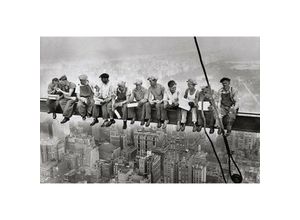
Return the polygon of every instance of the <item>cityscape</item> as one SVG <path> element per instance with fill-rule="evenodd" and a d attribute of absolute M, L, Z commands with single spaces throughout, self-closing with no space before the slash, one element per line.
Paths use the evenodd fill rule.
<path fill-rule="evenodd" d="M 133 125 L 124 131 L 118 122 L 110 128 L 105 128 L 98 126 L 90 127 L 88 122 L 82 121 L 80 117 L 74 116 L 72 121 L 64 125 L 59 124 L 57 119 L 53 120 L 47 113 L 41 113 L 40 166 L 40 183 L 47 183 L 223 183 L 220 169 L 210 144 L 203 131 L 194 133 L 187 129 L 185 132 L 177 132 L 171 124 L 166 130 L 158 129 L 152 125 L 148 128 Z M 241 132 L 233 131 L 232 135 L 228 137 L 229 144 L 233 153 L 233 156 L 239 167 L 243 176 L 243 183 L 260 183 L 260 137 L 259 133 Z M 230 183 L 230 178 L 228 174 L 228 158 L 222 137 L 214 133 L 211 137 L 214 143 L 228 182 Z"/>
<path fill-rule="evenodd" d="M 204 132 L 192 132 L 192 127 L 187 127 L 185 131 L 176 132 L 175 125 L 168 124 L 167 129 L 156 128 L 156 124 L 151 124 L 148 128 L 136 125 L 129 125 L 127 129 L 122 129 L 122 122 L 118 120 L 110 127 L 101 127 L 102 120 L 92 127 L 88 124 L 92 122 L 89 118 L 84 121 L 79 116 L 73 115 L 69 122 L 62 124 L 58 123 L 63 119 L 62 114 L 57 114 L 57 118 L 53 120 L 50 114 L 40 112 L 40 183 L 225 183 L 220 167 L 211 145 Z M 192 37 L 41 37 L 40 46 L 40 98 L 47 98 L 47 86 L 51 80 L 65 74 L 70 82 L 79 85 L 79 76 L 83 74 L 87 75 L 89 82 L 96 84 L 100 84 L 99 74 L 106 72 L 109 76 L 109 80 L 116 89 L 119 81 L 125 81 L 129 91 L 135 88 L 135 82 L 138 78 L 146 89 L 150 86 L 148 78 L 151 74 L 158 78 L 158 83 L 167 88 L 167 82 L 174 79 L 181 94 L 186 90 L 188 77 L 197 81 L 195 88 L 200 92 L 206 84 L 205 78 L 203 73 Z M 198 37 L 198 42 L 201 49 L 204 63 L 212 89 L 217 92 L 221 87 L 220 79 L 225 76 L 231 78 L 231 86 L 237 90 L 239 95 L 239 113 L 260 113 L 260 42 L 258 37 Z M 228 138 L 231 153 L 239 168 L 243 177 L 243 183 L 260 183 L 260 134 L 256 133 L 237 131 L 233 131 Z M 228 157 L 222 136 L 215 133 L 210 135 L 215 147 L 228 183 L 232 182 L 229 174 Z M 233 167 L 233 173 L 239 172 Z"/>

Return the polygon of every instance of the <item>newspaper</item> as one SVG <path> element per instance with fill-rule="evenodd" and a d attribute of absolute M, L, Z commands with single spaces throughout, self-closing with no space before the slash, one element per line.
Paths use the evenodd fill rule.
<path fill-rule="evenodd" d="M 209 110 L 208 107 L 210 106 L 210 102 L 206 101 L 204 101 L 203 104 L 203 109 L 204 111 L 208 111 Z M 199 101 L 198 104 L 198 110 L 201 110 L 201 101 Z"/>
<path fill-rule="evenodd" d="M 129 108 L 138 107 L 138 103 L 137 102 L 135 103 L 131 103 L 127 104 L 128 109 Z"/>
<path fill-rule="evenodd" d="M 190 105 L 188 104 L 189 102 L 189 100 L 184 98 L 180 98 L 182 99 L 179 99 L 179 106 L 180 108 L 185 110 L 190 111 L 191 109 Z"/>
<path fill-rule="evenodd" d="M 48 94 L 48 99 L 53 100 L 58 100 L 59 99 L 59 95 L 56 95 Z"/>

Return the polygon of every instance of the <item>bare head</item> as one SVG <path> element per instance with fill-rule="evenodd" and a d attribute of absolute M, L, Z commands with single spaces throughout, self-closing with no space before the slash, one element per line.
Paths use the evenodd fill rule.
<path fill-rule="evenodd" d="M 168 87 L 169 87 L 171 93 L 175 93 L 176 91 L 177 85 L 175 81 L 174 80 L 170 80 L 168 83 Z"/>

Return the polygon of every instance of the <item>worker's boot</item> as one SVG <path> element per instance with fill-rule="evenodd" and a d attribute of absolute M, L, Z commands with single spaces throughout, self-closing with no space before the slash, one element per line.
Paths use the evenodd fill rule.
<path fill-rule="evenodd" d="M 197 132 L 200 132 L 202 129 L 202 125 L 198 125 L 197 128 Z"/>
<path fill-rule="evenodd" d="M 185 123 L 182 123 L 181 126 L 181 131 L 184 131 L 185 129 Z"/>
<path fill-rule="evenodd" d="M 94 118 L 93 122 L 89 125 L 92 126 L 96 125 L 95 124 L 99 122 L 97 118 Z"/>
<path fill-rule="evenodd" d="M 197 126 L 195 122 L 193 122 L 193 127 L 192 131 L 195 132 L 197 131 Z"/>
<path fill-rule="evenodd" d="M 69 122 L 69 118 L 65 117 L 64 118 L 60 123 L 63 124 L 67 122 L 68 120 Z"/>

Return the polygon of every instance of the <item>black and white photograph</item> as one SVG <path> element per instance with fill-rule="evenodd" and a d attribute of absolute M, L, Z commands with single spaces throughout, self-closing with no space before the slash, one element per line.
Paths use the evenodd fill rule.
<path fill-rule="evenodd" d="M 260 183 L 260 37 L 194 37 L 40 37 L 40 183 Z"/>
<path fill-rule="evenodd" d="M 299 5 L 297 1 L 221 0 L 200 1 L 196 0 L 108 0 L 67 1 L 63 0 L 26 1 L 14 0 L 0 2 L 1 37 L 0 41 L 1 73 L 1 181 L 1 219 L 63 220 L 103 219 L 116 220 L 179 220 L 207 219 L 211 220 L 300 219 L 297 202 L 300 195 L 299 184 L 299 127 L 298 106 L 300 33 L 299 28 Z"/>

